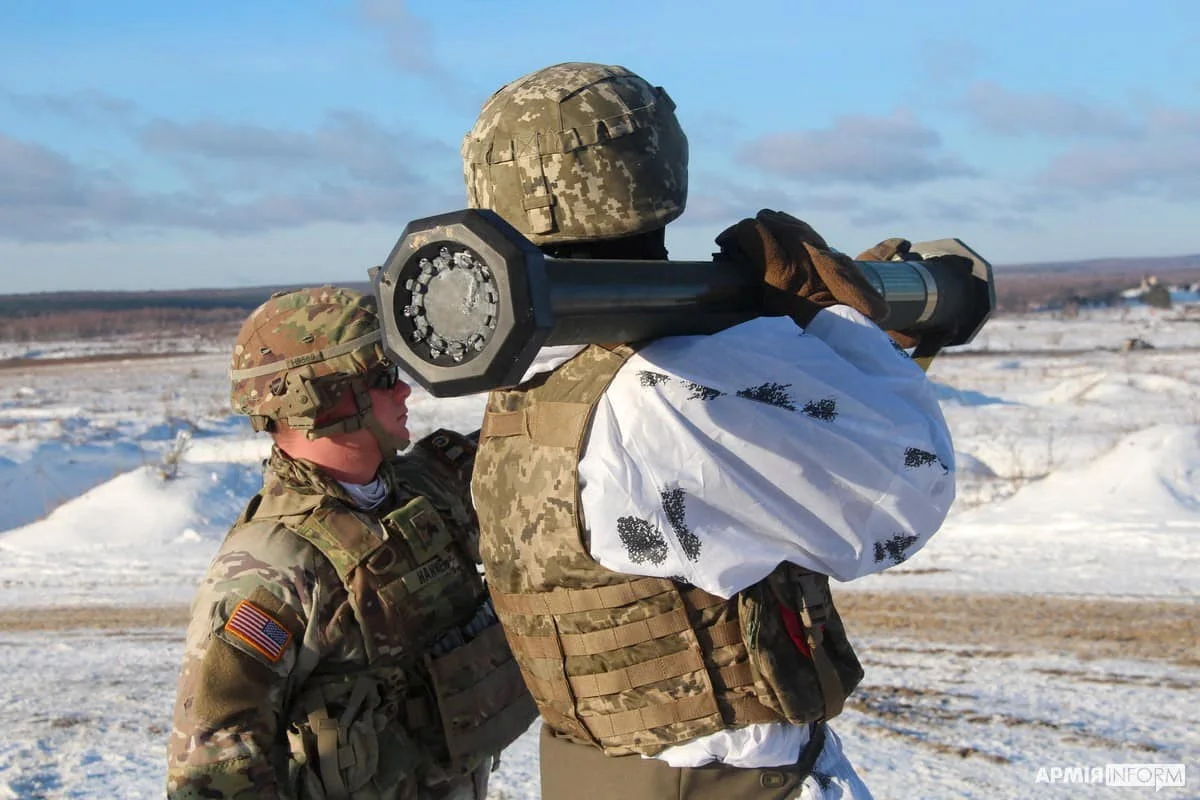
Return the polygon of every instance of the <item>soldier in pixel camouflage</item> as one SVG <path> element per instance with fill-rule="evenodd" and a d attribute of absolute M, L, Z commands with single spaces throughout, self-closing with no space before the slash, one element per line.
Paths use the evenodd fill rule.
<path fill-rule="evenodd" d="M 400 800 L 434 799 L 482 800 L 499 751 L 526 729 L 536 715 L 478 574 L 477 529 L 467 490 L 476 444 L 458 433 L 439 429 L 409 449 L 406 402 L 411 390 L 384 356 L 374 301 L 353 291 L 328 286 L 276 294 L 249 316 L 237 339 L 231 368 L 233 408 L 275 439 L 261 491 L 252 498 L 215 556 L 193 605 L 168 752 L 168 796 L 171 800 L 265 798 Z"/>
<path fill-rule="evenodd" d="M 716 242 L 760 271 L 766 316 L 708 336 L 668 337 L 650 342 L 545 348 L 524 383 L 489 395 L 471 487 L 481 530 L 481 553 L 495 607 L 542 717 L 541 774 L 544 800 L 870 797 L 826 723 L 838 714 L 863 674 L 830 595 L 829 576 L 846 581 L 905 561 L 938 529 L 954 497 L 953 448 L 933 391 L 921 370 L 873 323 L 887 313 L 885 301 L 810 226 L 788 214 L 765 210 L 726 229 Z M 623 67 L 568 62 L 536 71 L 501 88 L 486 103 L 462 147 L 469 205 L 495 210 L 548 255 L 565 258 L 665 260 L 665 227 L 683 212 L 687 194 L 687 143 L 668 94 Z M 908 242 L 892 238 L 860 257 L 876 260 L 903 256 Z"/>

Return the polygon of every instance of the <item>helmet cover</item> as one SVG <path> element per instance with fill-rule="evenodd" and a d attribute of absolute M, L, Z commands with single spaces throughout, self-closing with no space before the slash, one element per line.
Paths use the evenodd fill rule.
<path fill-rule="evenodd" d="M 493 209 L 536 245 L 626 237 L 661 228 L 684 212 L 687 193 L 688 142 L 674 113 L 675 105 L 665 91 L 623 67 L 588 63 L 562 63 L 533 72 L 502 87 L 484 105 L 473 128 L 464 138 L 462 152 L 469 207 Z"/>
<path fill-rule="evenodd" d="M 340 392 L 331 390 L 349 379 L 364 376 L 386 364 L 374 298 L 346 289 L 324 286 L 275 294 L 248 316 L 236 339 L 231 366 L 231 401 L 234 411 L 251 416 L 260 429 L 268 429 L 267 420 L 284 421 L 293 427 L 310 427 L 319 414 L 337 400 Z"/>

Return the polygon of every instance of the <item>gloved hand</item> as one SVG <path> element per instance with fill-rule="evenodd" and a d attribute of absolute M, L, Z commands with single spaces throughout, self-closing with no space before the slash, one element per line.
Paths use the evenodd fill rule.
<path fill-rule="evenodd" d="M 747 218 L 723 231 L 715 240 L 725 253 L 741 256 L 763 271 L 764 305 L 769 313 L 790 315 L 799 325 L 806 326 L 821 308 L 839 304 L 851 306 L 873 320 L 881 320 L 887 313 L 887 304 L 853 265 L 848 257 L 830 249 L 822 237 L 806 223 L 788 214 L 764 209 L 752 219 Z"/>
<path fill-rule="evenodd" d="M 916 260 L 918 256 L 911 253 L 911 244 L 909 240 L 897 237 L 893 237 L 883 241 L 856 256 L 855 260 L 866 261 Z"/>

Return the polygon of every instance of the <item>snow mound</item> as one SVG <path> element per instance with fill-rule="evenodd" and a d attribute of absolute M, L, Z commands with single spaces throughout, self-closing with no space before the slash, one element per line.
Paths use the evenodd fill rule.
<path fill-rule="evenodd" d="M 952 516 L 927 547 L 904 565 L 846 586 L 853 589 L 886 589 L 1189 598 L 1200 597 L 1200 432 L 1200 426 L 1161 424 L 1128 435 L 1089 465 L 1058 472 L 1027 485 L 1008 498 Z"/>
<path fill-rule="evenodd" d="M 959 524 L 983 524 L 1003 522 L 1014 526 L 1025 524 L 1043 528 L 1060 520 L 1066 521 L 1086 518 L 1094 527 L 1105 528 L 1117 525 L 1159 524 L 1175 519 L 1200 523 L 1200 425 L 1159 425 L 1125 436 L 1109 451 L 1085 467 L 1057 472 L 1022 489 L 1006 502 L 977 510 L 959 520 Z"/>
<path fill-rule="evenodd" d="M 61 505 L 44 519 L 0 535 L 0 548 L 27 553 L 46 553 L 64 550 L 104 550 L 127 547 L 152 548 L 181 540 L 181 534 L 190 531 L 192 539 L 220 539 L 261 483 L 261 473 L 257 464 L 235 463 L 183 463 L 176 479 L 162 480 L 153 466 L 143 466 L 120 475 Z"/>

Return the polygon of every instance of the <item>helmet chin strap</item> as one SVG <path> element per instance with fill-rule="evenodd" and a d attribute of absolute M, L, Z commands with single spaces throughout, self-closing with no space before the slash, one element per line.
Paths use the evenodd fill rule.
<path fill-rule="evenodd" d="M 361 413 L 362 424 L 376 439 L 385 460 L 392 457 L 409 446 L 411 440 L 387 432 L 379 422 L 372 409 L 368 409 Z"/>
<path fill-rule="evenodd" d="M 365 381 L 353 381 L 351 385 L 358 410 L 356 416 L 360 422 L 362 427 L 369 431 L 377 442 L 384 459 L 389 459 L 409 446 L 411 440 L 388 432 L 375 415 L 372 401 L 368 390 Z"/>
<path fill-rule="evenodd" d="M 355 413 L 319 426 L 313 426 L 306 431 L 307 438 L 314 439 L 366 429 L 376 441 L 385 460 L 408 447 L 410 443 L 410 439 L 388 432 L 375 415 L 370 395 L 364 382 L 355 380 L 350 382 L 357 410 Z"/>

